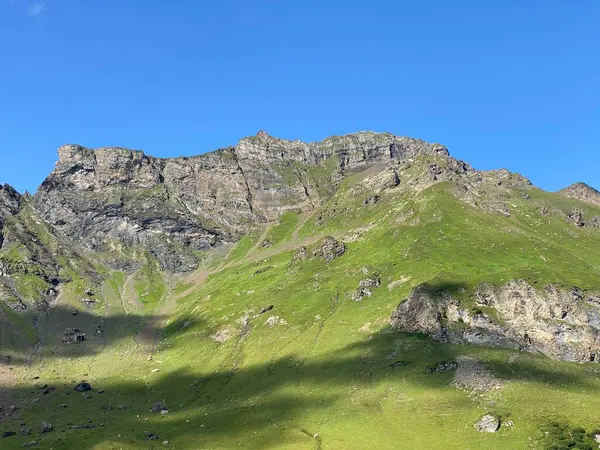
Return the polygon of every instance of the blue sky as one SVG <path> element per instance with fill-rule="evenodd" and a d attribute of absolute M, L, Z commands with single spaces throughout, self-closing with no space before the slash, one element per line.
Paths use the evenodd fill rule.
<path fill-rule="evenodd" d="M 193 155 L 233 144 L 263 128 L 276 137 L 317 141 L 327 136 L 363 130 L 385 131 L 445 143 L 453 154 L 481 169 L 506 167 L 530 177 L 539 186 L 553 191 L 580 179 L 600 188 L 600 0 L 521 0 L 485 1 L 477 0 L 367 1 L 129 0 L 0 0 L 0 182 L 8 182 L 18 189 L 34 191 L 54 165 L 58 145 L 75 142 L 90 147 L 117 145 L 141 149 L 155 156 Z"/>

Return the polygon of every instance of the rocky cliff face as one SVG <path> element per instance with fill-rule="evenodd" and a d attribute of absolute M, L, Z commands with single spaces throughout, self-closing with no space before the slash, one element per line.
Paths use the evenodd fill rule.
<path fill-rule="evenodd" d="M 12 215 L 16 214 L 19 210 L 21 205 L 22 196 L 13 188 L 9 184 L 0 185 L 0 215 L 8 214 Z"/>
<path fill-rule="evenodd" d="M 311 209 L 336 188 L 346 173 L 380 163 L 409 158 L 420 154 L 447 155 L 447 149 L 441 145 L 387 134 L 363 133 L 330 138 L 318 143 L 307 143 L 277 139 L 261 131 L 257 136 L 242 139 L 237 146 L 194 157 L 165 159 L 153 158 L 140 151 L 117 148 L 88 149 L 78 145 L 65 145 L 59 149 L 59 160 L 53 172 L 43 183 L 32 201 L 32 206 L 41 217 L 63 236 L 74 241 L 87 251 L 108 252 L 122 246 L 145 249 L 158 259 L 163 269 L 185 272 L 195 269 L 197 261 L 194 251 L 206 249 L 234 240 L 261 222 L 273 220 L 286 210 L 300 212 Z"/>
<path fill-rule="evenodd" d="M 28 305 L 43 306 L 48 304 L 57 292 L 53 289 L 60 281 L 60 265 L 47 244 L 36 231 L 40 232 L 43 228 L 36 223 L 38 219 L 27 205 L 28 197 L 22 196 L 9 185 L 0 186 L 0 250 L 4 250 L 0 257 L 0 298 L 10 308 L 17 311 L 23 311 L 27 309 Z M 31 279 L 36 279 L 35 286 L 28 284 Z"/>
<path fill-rule="evenodd" d="M 550 284 L 539 292 L 523 280 L 514 280 L 501 287 L 481 286 L 473 295 L 475 307 L 469 307 L 446 292 L 425 284 L 416 288 L 405 301 L 401 303 L 391 316 L 392 325 L 402 331 L 426 333 L 443 342 L 460 343 L 521 349 L 543 354 L 554 359 L 583 362 L 600 360 L 600 296 L 584 293 L 576 288 L 566 290 Z"/>
<path fill-rule="evenodd" d="M 6 222 L 6 218 L 15 214 L 17 214 L 21 206 L 22 197 L 15 189 L 5 183 L 4 185 L 0 185 L 0 250 L 6 242 L 5 234 L 4 230 Z"/>
<path fill-rule="evenodd" d="M 101 278 L 89 255 L 118 269 L 133 270 L 156 259 L 164 271 L 191 272 L 198 266 L 198 252 L 237 240 L 241 235 L 278 218 L 284 211 L 304 212 L 319 208 L 314 217 L 315 226 L 346 211 L 345 198 L 363 198 L 361 209 L 370 207 L 385 199 L 413 198 L 434 184 L 448 182 L 455 197 L 485 212 L 510 217 L 515 197 L 531 201 L 531 182 L 524 177 L 505 170 L 481 172 L 449 156 L 446 147 L 409 138 L 366 132 L 331 138 L 315 143 L 282 140 L 263 133 L 241 140 L 236 146 L 189 158 L 160 159 L 145 155 L 142 151 L 119 148 L 88 149 L 78 145 L 64 145 L 58 150 L 59 161 L 34 197 L 22 196 L 9 186 L 0 186 L 0 296 L 13 310 L 51 304 L 60 286 L 75 275 L 93 283 Z M 540 352 L 553 358 L 580 361 L 596 360 L 600 350 L 600 297 L 550 285 L 538 292 L 523 281 L 515 280 L 499 288 L 481 286 L 468 302 L 462 302 L 442 290 L 422 284 L 392 314 L 392 324 L 402 331 L 425 332 L 443 341 L 518 348 Z M 579 183 L 561 193 L 593 204 L 600 203 L 600 193 Z M 590 219 L 577 209 L 566 216 L 578 228 L 593 227 L 596 217 Z M 364 171 L 349 189 L 339 191 L 336 201 L 326 202 L 348 174 Z M 550 214 L 543 205 L 541 215 Z"/>

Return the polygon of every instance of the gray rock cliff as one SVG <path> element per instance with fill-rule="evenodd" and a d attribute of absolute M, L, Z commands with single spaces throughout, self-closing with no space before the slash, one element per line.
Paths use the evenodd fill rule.
<path fill-rule="evenodd" d="M 425 333 L 440 341 L 520 349 L 543 354 L 551 358 L 579 362 L 599 361 L 600 357 L 600 296 L 581 292 L 578 288 L 562 289 L 554 285 L 548 285 L 542 290 L 536 290 L 523 280 L 514 280 L 499 288 L 486 285 L 480 286 L 472 296 L 476 307 L 470 307 L 446 292 L 438 290 L 427 284 L 415 288 L 408 298 L 400 304 L 391 316 L 391 324 L 400 331 Z"/>
<path fill-rule="evenodd" d="M 299 212 L 311 209 L 336 188 L 346 173 L 363 169 L 374 164 L 381 164 L 422 154 L 449 154 L 445 147 L 410 138 L 367 132 L 332 138 L 316 143 L 277 139 L 261 131 L 257 136 L 242 139 L 236 146 L 193 157 L 162 159 L 149 156 L 140 151 L 114 147 L 90 149 L 77 145 L 66 145 L 58 148 L 59 159 L 54 170 L 42 184 L 31 203 L 36 212 L 60 234 L 74 241 L 86 251 L 108 252 L 120 246 L 146 250 L 157 258 L 163 269 L 186 273 L 198 267 L 194 252 L 234 241 L 261 222 L 274 220 L 287 210 Z"/>

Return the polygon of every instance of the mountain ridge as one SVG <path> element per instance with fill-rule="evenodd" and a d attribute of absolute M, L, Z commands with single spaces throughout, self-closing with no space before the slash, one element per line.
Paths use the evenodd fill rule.
<path fill-rule="evenodd" d="M 140 151 L 115 147 L 88 149 L 78 145 L 66 145 L 59 148 L 59 162 L 33 197 L 32 205 L 44 220 L 66 235 L 78 237 L 87 250 L 110 246 L 100 235 L 106 234 L 128 245 L 139 244 L 159 251 L 162 266 L 173 270 L 181 266 L 186 272 L 195 268 L 193 255 L 174 249 L 178 244 L 198 252 L 223 243 L 232 242 L 250 230 L 255 223 L 273 221 L 285 211 L 303 212 L 314 208 L 314 204 L 334 191 L 346 172 L 395 159 L 403 159 L 419 154 L 449 154 L 442 145 L 387 134 L 363 133 L 330 138 L 318 143 L 305 143 L 274 138 L 263 132 L 241 140 L 237 146 L 186 158 L 153 158 Z M 175 240 L 174 245 L 165 245 L 156 238 L 157 232 Z M 116 220 L 123 215 L 127 220 Z"/>
<path fill-rule="evenodd" d="M 276 446 L 273 435 L 289 448 L 386 447 L 390 442 L 409 441 L 417 448 L 522 448 L 540 433 L 538 399 L 551 411 L 566 411 L 559 423 L 593 429 L 600 381 L 595 378 L 600 351 L 600 208 L 579 198 L 537 189 L 525 176 L 502 169 L 482 172 L 451 156 L 445 147 L 417 140 L 370 133 L 332 138 L 325 144 L 279 140 L 262 133 L 232 147 L 191 158 L 162 159 L 117 147 L 94 150 L 75 145 L 61 146 L 59 162 L 34 196 L 22 195 L 4 184 L 0 189 L 0 427 L 10 433 L 22 423 L 52 423 L 56 431 L 31 434 L 40 445 L 61 448 L 145 448 L 160 436 L 180 448 L 235 448 L 254 439 L 257 447 Z M 484 411 L 506 426 L 485 441 L 474 426 Z M 9 435 L 6 448 L 21 447 L 25 438 Z M 85 381 L 93 390 L 72 395 L 74 387 Z M 416 432 L 435 425 L 436 433 Z M 361 437 L 347 438 L 360 427 Z M 447 405 L 458 412 L 448 416 Z"/>
<path fill-rule="evenodd" d="M 577 199 L 582 201 L 596 206 L 600 206 L 600 191 L 589 185 L 583 182 L 577 182 L 569 186 L 558 191 L 561 194 L 573 198 Z"/>

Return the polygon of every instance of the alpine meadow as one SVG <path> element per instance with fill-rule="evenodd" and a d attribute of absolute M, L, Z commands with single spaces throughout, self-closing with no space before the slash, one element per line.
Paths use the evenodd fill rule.
<path fill-rule="evenodd" d="M 600 193 L 581 182 L 556 193 L 538 189 L 524 176 L 504 170 L 480 171 L 452 157 L 445 146 L 384 133 L 362 132 L 311 143 L 283 140 L 261 131 L 231 147 L 193 157 L 161 159 L 123 148 L 88 149 L 74 144 L 60 147 L 58 164 L 34 195 L 21 195 L 6 184 L 0 190 L 0 313 L 2 448 L 103 449 L 295 448 L 302 449 L 405 448 L 548 448 L 597 448 L 600 437 L 600 365 Z"/>

